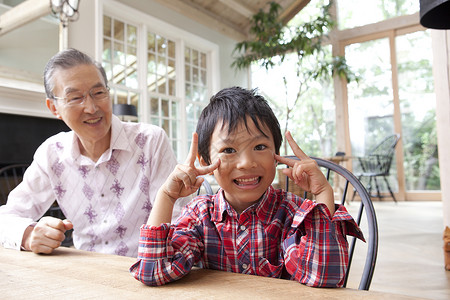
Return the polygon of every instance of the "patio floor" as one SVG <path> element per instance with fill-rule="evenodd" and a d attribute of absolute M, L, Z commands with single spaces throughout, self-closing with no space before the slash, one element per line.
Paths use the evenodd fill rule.
<path fill-rule="evenodd" d="M 442 202 L 438 201 L 408 202 L 393 202 L 383 201 L 374 203 L 377 216 L 379 231 L 379 248 L 375 271 L 370 290 L 393 293 L 429 299 L 450 299 L 450 271 L 445 271 L 444 266 L 443 243 L 442 237 L 444 228 L 443 223 Z M 357 207 L 351 203 L 346 205 L 349 212 L 353 214 Z M 349 279 L 349 287 L 356 283 Z M 359 257 L 355 255 L 355 260 Z"/>

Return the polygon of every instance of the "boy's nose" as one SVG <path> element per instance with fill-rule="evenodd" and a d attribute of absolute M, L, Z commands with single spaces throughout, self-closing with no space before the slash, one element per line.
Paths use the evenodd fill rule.
<path fill-rule="evenodd" d="M 238 169 L 245 169 L 252 168 L 256 166 L 256 162 L 254 159 L 253 155 L 250 153 L 245 152 L 240 154 L 238 160 L 237 165 L 236 165 Z"/>

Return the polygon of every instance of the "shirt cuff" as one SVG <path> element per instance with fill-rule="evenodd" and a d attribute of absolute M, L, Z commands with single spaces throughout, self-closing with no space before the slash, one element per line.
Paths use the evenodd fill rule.
<path fill-rule="evenodd" d="M 21 250 L 21 247 L 24 234 L 25 231 L 28 226 L 35 226 L 37 223 L 30 219 L 21 219 L 19 222 L 16 217 L 14 220 L 11 220 L 11 226 L 1 226 L 2 229 L 0 233 L 0 245 L 6 248 L 18 250 Z M 2 218 L 6 218 L 1 222 L 7 221 L 4 223 L 9 223 L 6 216 L 2 216 Z"/>

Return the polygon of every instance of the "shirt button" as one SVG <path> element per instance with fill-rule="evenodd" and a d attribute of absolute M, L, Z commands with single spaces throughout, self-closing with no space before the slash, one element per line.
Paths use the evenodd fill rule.
<path fill-rule="evenodd" d="M 243 232 L 244 231 L 246 230 L 246 227 L 243 225 L 241 225 L 240 228 Z"/>
<path fill-rule="evenodd" d="M 248 267 L 248 265 L 247 264 L 243 264 L 242 267 L 245 271 Z"/>
<path fill-rule="evenodd" d="M 105 241 L 105 245 L 108 245 L 108 241 Z"/>
<path fill-rule="evenodd" d="M 104 194 L 102 192 L 101 197 L 104 197 Z"/>

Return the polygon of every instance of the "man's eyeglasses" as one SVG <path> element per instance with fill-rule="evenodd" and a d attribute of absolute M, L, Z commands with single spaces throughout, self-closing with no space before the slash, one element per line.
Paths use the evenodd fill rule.
<path fill-rule="evenodd" d="M 58 97 L 54 96 L 53 98 L 54 100 L 63 101 L 64 105 L 72 107 L 76 106 L 80 106 L 84 104 L 87 97 L 89 95 L 94 102 L 98 103 L 108 101 L 110 100 L 109 95 L 109 87 L 105 87 L 101 86 L 103 87 L 97 87 L 93 88 L 89 91 L 83 95 L 84 94 L 78 93 L 72 93 L 68 96 L 64 97 Z"/>

